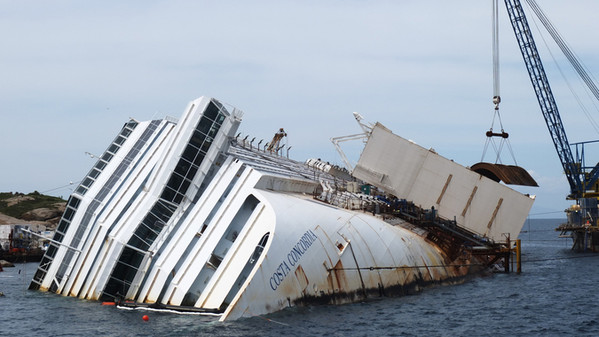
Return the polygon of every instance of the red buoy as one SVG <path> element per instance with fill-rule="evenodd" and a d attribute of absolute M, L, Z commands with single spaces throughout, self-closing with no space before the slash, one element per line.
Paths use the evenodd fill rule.
<path fill-rule="evenodd" d="M 149 319 L 148 315 L 145 315 L 141 318 L 145 321 L 148 321 Z"/>

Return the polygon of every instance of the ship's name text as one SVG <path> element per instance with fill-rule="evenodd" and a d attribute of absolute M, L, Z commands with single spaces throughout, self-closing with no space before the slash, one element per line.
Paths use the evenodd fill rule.
<path fill-rule="evenodd" d="M 311 230 L 308 230 L 299 240 L 292 248 L 286 257 L 272 275 L 269 281 L 271 288 L 274 292 L 283 281 L 289 273 L 291 271 L 291 267 L 294 267 L 307 250 L 311 247 L 314 242 L 316 241 L 317 237 Z"/>

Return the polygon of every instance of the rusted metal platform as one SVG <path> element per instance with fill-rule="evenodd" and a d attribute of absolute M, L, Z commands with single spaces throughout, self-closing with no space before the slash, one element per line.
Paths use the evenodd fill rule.
<path fill-rule="evenodd" d="M 514 256 L 520 253 L 518 247 L 513 245 L 509 233 L 505 237 L 505 242 L 497 242 L 479 235 L 458 225 L 455 220 L 450 220 L 440 217 L 434 208 L 430 209 L 423 209 L 408 201 L 402 200 L 395 207 L 383 211 L 389 216 L 398 217 L 425 231 L 427 239 L 433 242 L 449 256 L 451 260 L 456 260 L 460 255 L 468 257 L 464 259 L 470 261 L 470 265 L 476 264 L 482 269 L 488 269 L 494 272 L 503 272 L 508 273 L 514 270 L 514 259 L 518 263 L 516 271 L 521 272 L 520 259 Z"/>

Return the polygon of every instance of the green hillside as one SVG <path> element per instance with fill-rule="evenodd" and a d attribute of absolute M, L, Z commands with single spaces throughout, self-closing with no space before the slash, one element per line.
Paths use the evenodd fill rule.
<path fill-rule="evenodd" d="M 28 194 L 7 192 L 0 192 L 0 212 L 9 216 L 17 218 L 21 218 L 24 213 L 41 208 L 48 208 L 52 209 L 56 208 L 56 205 L 60 203 L 65 203 L 66 201 L 61 198 L 52 196 L 44 195 L 36 191 Z"/>

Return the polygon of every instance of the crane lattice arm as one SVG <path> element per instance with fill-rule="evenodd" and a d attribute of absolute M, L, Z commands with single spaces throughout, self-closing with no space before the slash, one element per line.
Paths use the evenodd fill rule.
<path fill-rule="evenodd" d="M 584 192 L 584 188 L 581 179 L 581 173 L 580 166 L 575 162 L 559 113 L 558 109 L 536 46 L 529 26 L 522 7 L 519 0 L 505 0 L 507 11 L 521 52 L 532 84 L 545 121 L 567 178 L 570 186 L 571 192 L 570 197 L 576 199 L 582 197 Z"/>

